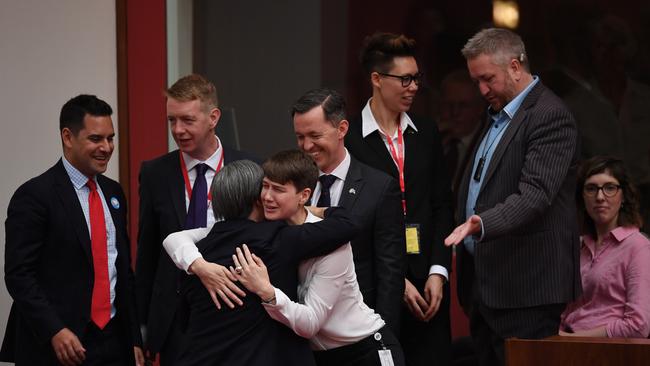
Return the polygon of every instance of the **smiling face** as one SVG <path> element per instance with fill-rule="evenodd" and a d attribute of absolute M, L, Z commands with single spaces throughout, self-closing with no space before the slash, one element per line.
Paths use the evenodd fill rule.
<path fill-rule="evenodd" d="M 86 114 L 83 121 L 83 128 L 75 135 L 68 127 L 64 128 L 61 132 L 64 148 L 64 155 L 69 162 L 77 169 L 89 178 L 106 171 L 109 161 L 114 149 L 114 145 L 113 141 L 115 134 L 110 116 L 94 116 Z"/>
<path fill-rule="evenodd" d="M 505 65 L 500 65 L 494 62 L 495 56 L 493 55 L 481 54 L 478 56 L 467 60 L 468 70 L 472 79 L 477 83 L 480 93 L 490 105 L 494 111 L 499 111 L 515 98 L 519 91 L 516 86 L 516 81 L 521 77 L 517 74 L 521 73 L 521 65 L 514 60 Z"/>
<path fill-rule="evenodd" d="M 330 173 L 342 162 L 345 157 L 344 138 L 348 128 L 348 124 L 347 120 L 341 120 L 336 128 L 331 122 L 326 120 L 322 106 L 318 106 L 313 108 L 305 113 L 296 113 L 293 118 L 294 126 L 294 130 L 299 148 L 312 157 L 322 172 L 326 173 Z"/>
<path fill-rule="evenodd" d="M 173 137 L 180 150 L 199 160 L 204 160 L 210 157 L 216 148 L 216 140 L 214 131 L 220 116 L 220 111 L 217 107 L 209 110 L 203 106 L 200 100 L 196 99 L 189 101 L 182 101 L 169 97 L 167 100 L 167 117 Z"/>
<path fill-rule="evenodd" d="M 623 192 L 621 188 L 611 197 L 606 197 L 602 189 L 597 189 L 595 196 L 587 195 L 583 189 L 583 197 L 586 211 L 593 221 L 595 226 L 599 232 L 606 232 L 610 231 L 618 226 L 619 211 L 623 202 Z M 607 171 L 590 176 L 585 182 L 583 187 L 593 186 L 602 187 L 608 184 L 620 185 L 620 182 Z"/>
<path fill-rule="evenodd" d="M 371 79 L 373 87 L 373 97 L 381 99 L 382 103 L 389 110 L 394 113 L 408 112 L 413 102 L 414 97 L 418 90 L 418 85 L 413 81 L 406 87 L 402 86 L 402 82 L 399 78 L 382 75 L 374 71 L 371 75 Z M 409 56 L 407 57 L 394 57 L 392 66 L 386 74 L 398 76 L 417 75 L 419 72 L 417 63 L 414 57 Z"/>
<path fill-rule="evenodd" d="M 264 209 L 264 215 L 267 220 L 285 220 L 292 224 L 302 224 L 304 220 L 304 206 L 311 194 L 311 189 L 306 188 L 301 191 L 297 191 L 295 185 L 291 182 L 282 184 L 272 181 L 266 177 L 264 177 L 262 186 L 261 199 Z"/>

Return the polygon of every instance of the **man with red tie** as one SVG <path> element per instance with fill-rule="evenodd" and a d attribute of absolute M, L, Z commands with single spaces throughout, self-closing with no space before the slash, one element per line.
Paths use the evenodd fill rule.
<path fill-rule="evenodd" d="M 60 130 L 64 155 L 50 170 L 18 187 L 9 204 L 6 224 L 5 281 L 13 301 L 0 359 L 22 365 L 141 365 L 145 362 L 140 347 L 141 341 L 136 314 L 126 221 L 126 200 L 119 183 L 103 176 L 113 151 L 114 131 L 111 118 L 112 110 L 107 103 L 91 95 L 80 95 L 66 102 L 60 113 Z"/>

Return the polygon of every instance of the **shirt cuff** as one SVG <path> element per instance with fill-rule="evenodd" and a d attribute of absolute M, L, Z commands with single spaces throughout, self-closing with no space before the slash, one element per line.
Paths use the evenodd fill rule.
<path fill-rule="evenodd" d="M 180 258 L 180 262 L 179 264 L 184 271 L 189 275 L 193 275 L 195 273 L 189 272 L 189 268 L 194 261 L 200 258 L 203 258 L 201 254 L 195 246 L 191 246 L 195 249 L 193 250 L 188 250 L 182 254 L 182 257 Z"/>
<path fill-rule="evenodd" d="M 484 225 L 481 217 L 479 215 L 479 218 L 481 226 L 480 233 L 478 233 L 474 235 L 475 241 L 475 243 L 477 243 L 483 240 L 484 236 Z"/>
<path fill-rule="evenodd" d="M 270 303 L 266 303 L 262 302 L 263 307 L 270 309 L 277 309 L 282 307 L 289 301 L 290 301 L 288 297 L 280 290 L 279 289 L 274 287 L 275 303 L 276 304 Z"/>
<path fill-rule="evenodd" d="M 448 271 L 444 266 L 438 265 L 432 265 L 429 271 L 429 275 L 437 274 L 443 276 L 447 282 L 448 280 L 449 282 L 449 276 Z"/>

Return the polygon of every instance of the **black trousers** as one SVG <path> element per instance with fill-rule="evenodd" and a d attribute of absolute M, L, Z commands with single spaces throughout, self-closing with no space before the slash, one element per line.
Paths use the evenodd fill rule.
<path fill-rule="evenodd" d="M 403 348 L 407 365 L 412 366 L 449 366 L 451 363 L 451 333 L 449 309 L 450 309 L 450 295 L 449 284 L 443 285 L 443 297 L 439 308 L 435 316 L 428 322 L 423 322 L 416 319 L 411 313 L 406 306 L 403 306 L 402 311 L 400 338 L 400 342 Z M 424 292 L 424 286 L 426 279 L 414 280 L 416 279 L 409 279 L 422 295 Z"/>
<path fill-rule="evenodd" d="M 401 347 L 397 339 L 387 327 L 384 327 L 375 333 L 353 344 L 348 345 L 324 351 L 315 351 L 314 354 L 317 366 L 381 366 L 378 351 L 384 348 L 390 350 L 392 355 L 393 361 L 395 366 L 405 366 L 404 355 Z M 381 334 L 381 342 L 375 339 L 376 334 Z"/>
<path fill-rule="evenodd" d="M 112 366 L 135 365 L 133 346 L 125 341 L 127 333 L 122 324 L 116 316 L 101 330 L 93 323 L 89 323 L 81 340 L 82 344 L 86 350 L 86 358 L 83 366 Z"/>

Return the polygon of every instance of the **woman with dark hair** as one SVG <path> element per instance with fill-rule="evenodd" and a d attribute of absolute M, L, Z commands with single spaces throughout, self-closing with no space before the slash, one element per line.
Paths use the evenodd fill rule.
<path fill-rule="evenodd" d="M 568 305 L 561 318 L 559 335 L 572 336 L 616 337 L 647 337 L 650 331 L 650 241 L 638 230 L 642 226 L 637 191 L 631 183 L 622 161 L 614 158 L 598 156 L 584 162 L 579 171 L 576 193 L 579 220 L 582 226 L 582 242 L 580 255 L 583 295 L 573 303 Z"/>
<path fill-rule="evenodd" d="M 351 119 L 348 133 L 345 138 L 345 146 L 354 158 L 395 178 L 400 184 L 405 227 L 407 265 L 401 317 L 400 339 L 407 363 L 413 366 L 435 365 L 442 366 L 450 364 L 451 332 L 449 315 L 450 297 L 448 282 L 451 265 L 451 249 L 443 244 L 444 238 L 453 230 L 453 217 L 450 184 L 441 144 L 441 138 L 433 121 L 417 118 L 409 112 L 423 79 L 416 60 L 416 45 L 414 40 L 402 35 L 387 33 L 376 33 L 366 38 L 359 58 L 372 91 L 372 96 L 367 102 L 361 113 Z"/>

